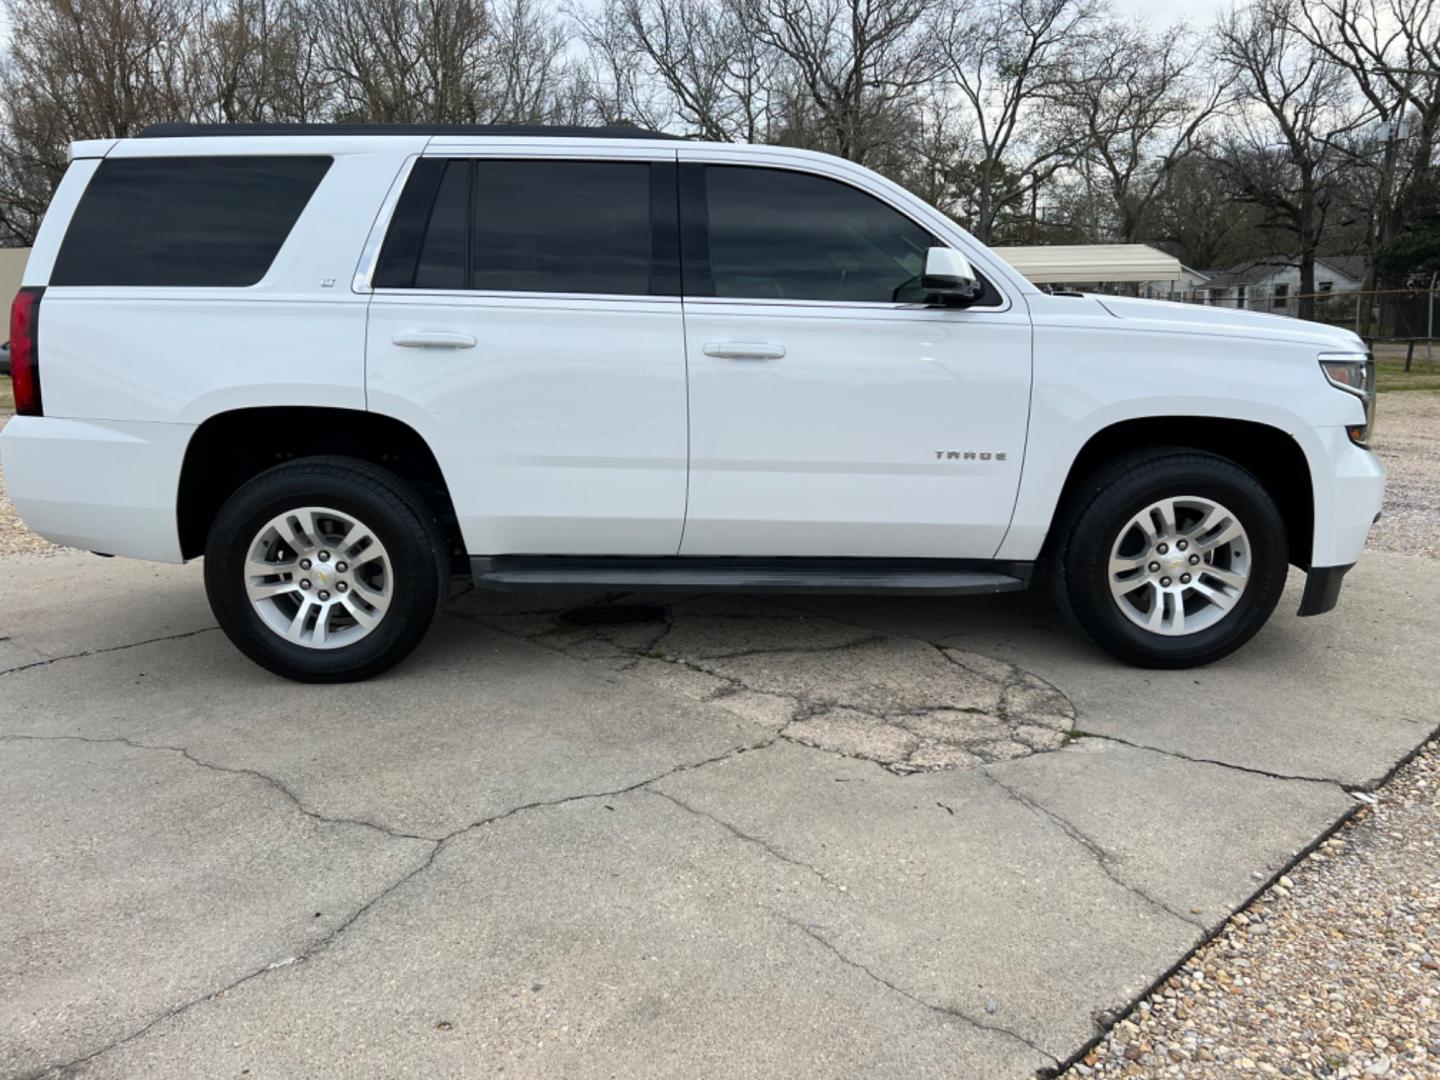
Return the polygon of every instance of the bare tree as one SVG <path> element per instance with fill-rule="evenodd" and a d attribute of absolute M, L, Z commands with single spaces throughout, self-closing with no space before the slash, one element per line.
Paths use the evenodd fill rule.
<path fill-rule="evenodd" d="M 13 39 L 0 64 L 0 242 L 28 242 L 66 165 L 65 144 L 76 138 L 126 136 L 155 121 L 369 120 L 635 124 L 723 141 L 782 143 L 836 152 L 883 172 L 960 218 L 984 241 L 1040 236 L 1038 209 L 1045 193 L 1045 239 L 1160 241 L 1200 265 L 1260 256 L 1300 260 L 1302 294 L 1314 292 L 1314 259 L 1319 248 L 1383 252 L 1410 232 L 1439 182 L 1434 162 L 1440 130 L 1440 0 L 1249 0 L 1222 21 L 1208 50 L 1186 31 L 1146 32 L 1105 17 L 1104 0 L 3 0 Z M 551 3 L 578 5 L 563 22 Z"/>
<path fill-rule="evenodd" d="M 314 12 L 321 34 L 321 54 L 337 92 L 337 118 L 383 122 L 409 121 L 462 122 L 475 120 L 489 73 L 484 65 L 488 19 L 482 0 L 315 0 Z"/>
<path fill-rule="evenodd" d="M 1115 208 L 1101 173 L 1089 158 L 1082 156 L 1069 168 L 1060 173 L 1047 185 L 1043 233 L 1037 215 L 1032 242 L 1057 242 L 1056 238 L 1063 237 L 1064 242 L 1090 244 L 1110 242 L 1115 238 L 1116 222 Z"/>
<path fill-rule="evenodd" d="M 488 73 L 476 112 L 481 120 L 493 122 L 574 124 L 583 121 L 588 108 L 587 94 L 580 66 L 566 56 L 571 36 L 551 11 L 529 0 L 508 0 L 491 11 L 483 62 Z"/>
<path fill-rule="evenodd" d="M 652 127 L 675 126 L 709 140 L 759 142 L 769 140 L 772 90 L 777 77 L 775 56 L 746 30 L 735 4 L 708 0 L 610 0 L 597 14 L 579 16 L 584 41 L 590 49 L 601 95 L 599 109 L 608 121 L 633 120 Z"/>
<path fill-rule="evenodd" d="M 586 50 L 585 65 L 591 105 L 597 121 L 610 125 L 629 125 L 658 130 L 664 127 L 667 119 L 679 115 L 680 109 L 666 93 L 664 76 L 635 40 L 622 5 L 610 0 L 596 12 L 582 10 L 574 15 Z"/>
<path fill-rule="evenodd" d="M 936 0 L 732 0 L 743 31 L 778 58 L 777 84 L 780 95 L 777 141 L 826 150 L 865 164 L 894 153 L 910 125 L 896 122 L 916 108 L 920 94 L 934 77 L 937 58 L 924 22 Z"/>
<path fill-rule="evenodd" d="M 953 169 L 957 198 L 969 229 L 987 243 L 1002 212 L 1034 197 L 1038 187 L 1076 159 L 1082 139 L 1054 104 L 1074 82 L 1074 66 L 1098 15 L 1094 0 L 948 0 L 932 19 L 931 30 L 940 44 L 948 86 L 968 105 L 966 150 Z"/>
<path fill-rule="evenodd" d="M 155 121 L 187 118 L 193 114 L 187 94 L 187 33 L 193 14 L 190 0 L 9 0 L 5 9 L 11 26 L 11 54 L 0 75 L 0 225 L 15 241 L 30 242 L 50 195 L 65 169 L 67 144 L 74 139 L 130 136 Z"/>
<path fill-rule="evenodd" d="M 192 98 L 199 119 L 216 122 L 310 121 L 325 115 L 329 83 L 320 69 L 319 43 L 305 0 L 206 0 L 198 10 L 191 55 Z"/>
<path fill-rule="evenodd" d="M 932 92 L 926 94 L 917 108 L 908 117 L 909 129 L 897 150 L 899 159 L 892 162 L 887 174 L 932 205 L 939 207 L 947 206 L 952 198 L 951 166 L 961 152 L 961 139 L 957 134 L 959 127 L 954 118 L 955 104 Z"/>
<path fill-rule="evenodd" d="M 1431 0 L 1314 0 L 1298 9 L 1298 28 L 1312 46 L 1347 73 L 1356 92 L 1368 104 L 1375 120 L 1374 137 L 1359 165 L 1367 167 L 1373 179 L 1366 205 L 1373 222 L 1366 239 L 1371 262 L 1365 288 L 1374 289 L 1377 283 L 1377 252 L 1409 228 L 1421 192 L 1428 190 L 1440 120 L 1440 8 Z M 1368 331 L 1371 311 L 1367 306 L 1363 330 Z"/>
<path fill-rule="evenodd" d="M 1109 236 L 1123 243 L 1138 243 L 1146 229 L 1154 207 L 1175 167 L 1196 151 L 1198 142 L 1227 92 L 1226 81 L 1201 70 L 1201 55 L 1191 34 L 1178 27 L 1157 36 L 1113 22 L 1092 38 L 1080 59 L 1074 78 L 1061 97 L 1062 105 L 1073 113 L 1083 141 L 1079 150 L 1098 194 L 1107 201 L 1110 219 Z"/>
<path fill-rule="evenodd" d="M 1341 172 L 1350 157 L 1347 145 L 1365 118 L 1348 98 L 1345 72 L 1296 28 L 1298 0 L 1258 0 L 1246 9 L 1234 9 L 1216 28 L 1218 57 L 1224 71 L 1235 80 L 1240 102 L 1223 144 L 1224 153 L 1217 159 L 1235 195 L 1264 209 L 1266 226 L 1285 239 L 1285 249 L 1274 254 L 1297 259 L 1300 279 L 1299 315 L 1307 319 L 1314 315 L 1315 259 L 1340 188 Z"/>

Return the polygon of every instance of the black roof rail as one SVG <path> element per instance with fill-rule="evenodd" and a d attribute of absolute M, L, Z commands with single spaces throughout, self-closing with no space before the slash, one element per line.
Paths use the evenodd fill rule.
<path fill-rule="evenodd" d="M 682 140 L 682 136 L 625 126 L 599 126 L 593 127 L 503 124 L 336 123 L 263 123 L 203 124 L 184 122 L 169 122 L 150 125 L 138 133 L 138 138 L 212 137 L 220 136 L 393 135 L 519 136 L 532 137 Z"/>

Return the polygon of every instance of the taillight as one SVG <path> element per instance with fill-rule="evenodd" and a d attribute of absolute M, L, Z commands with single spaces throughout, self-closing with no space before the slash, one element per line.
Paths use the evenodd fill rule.
<path fill-rule="evenodd" d="M 12 303 L 10 321 L 11 372 L 16 411 L 18 415 L 43 416 L 38 357 L 38 316 L 43 287 L 23 287 L 16 295 Z"/>

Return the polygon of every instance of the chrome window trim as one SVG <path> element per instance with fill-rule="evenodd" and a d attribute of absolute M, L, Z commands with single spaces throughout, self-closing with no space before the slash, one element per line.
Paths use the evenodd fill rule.
<path fill-rule="evenodd" d="M 352 281 L 352 293 L 367 294 L 374 291 L 371 284 L 381 249 L 400 197 L 415 165 L 422 155 L 418 153 L 407 156 L 380 206 L 364 245 Z"/>
<path fill-rule="evenodd" d="M 1012 305 L 1009 296 L 996 286 L 1002 298 L 1002 304 L 987 307 L 934 304 L 914 302 L 854 301 L 832 301 L 801 299 L 732 297 L 704 297 L 684 296 L 684 303 L 703 306 L 742 305 L 753 307 L 797 308 L 836 312 L 855 310 L 874 313 L 887 311 L 902 312 L 931 312 L 968 313 L 976 315 L 1001 313 L 1010 310 Z"/>
<path fill-rule="evenodd" d="M 370 291 L 380 297 L 425 297 L 450 300 L 523 301 L 601 302 L 654 303 L 677 304 L 682 301 L 678 295 L 545 292 L 508 290 L 428 289 L 381 287 Z"/>
<path fill-rule="evenodd" d="M 539 146 L 529 143 L 492 140 L 469 142 L 447 142 L 437 137 L 428 144 L 422 155 L 428 157 L 515 160 L 565 160 L 632 163 L 650 162 L 669 163 L 677 161 L 675 143 L 646 144 L 641 140 L 610 142 L 578 142 L 562 145 L 563 140 L 554 140 L 554 144 Z"/>
<path fill-rule="evenodd" d="M 667 161 L 669 154 L 645 156 L 644 151 L 613 156 L 604 152 L 612 148 L 558 147 L 547 153 L 519 152 L 519 147 L 466 148 L 434 145 L 407 157 L 381 204 L 362 251 L 352 282 L 353 293 L 399 296 L 467 297 L 496 300 L 511 298 L 528 301 L 673 301 L 701 305 L 741 305 L 807 309 L 837 313 L 849 310 L 876 312 L 887 311 L 967 312 L 975 315 L 1008 313 L 1014 306 L 1010 293 L 990 275 L 990 282 L 1003 299 L 1001 305 L 985 307 L 955 307 L 909 302 L 857 301 L 829 301 L 802 299 L 731 297 L 667 296 L 644 294 L 573 293 L 500 290 L 374 288 L 371 284 L 383 243 L 399 200 L 416 164 L 423 157 L 502 157 L 508 159 L 546 159 L 616 161 Z M 971 252 L 960 247 L 885 194 L 855 183 L 851 178 L 789 162 L 763 159 L 753 164 L 722 156 L 712 160 L 682 154 L 672 150 L 681 165 L 688 163 L 783 169 L 838 182 L 877 200 L 949 247 L 984 265 L 986 260 L 975 260 Z"/>
<path fill-rule="evenodd" d="M 991 314 L 1009 309 L 1008 297 L 1005 307 L 969 308 L 908 302 L 829 301 L 676 296 L 672 295 L 546 292 L 506 290 L 426 289 L 379 287 L 369 291 L 376 297 L 424 297 L 451 301 L 464 300 L 589 303 L 600 302 L 623 302 L 633 304 L 680 304 L 702 306 L 758 306 L 842 314 L 849 310 L 859 314 L 898 313 L 957 313 Z"/>

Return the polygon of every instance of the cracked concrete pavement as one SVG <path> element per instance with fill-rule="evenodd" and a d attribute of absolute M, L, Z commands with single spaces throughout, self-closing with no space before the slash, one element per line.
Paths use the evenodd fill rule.
<path fill-rule="evenodd" d="M 674 1076 L 1029 1076 L 1071 1060 L 1262 885 L 1352 812 L 1355 790 L 1373 786 L 1435 729 L 1440 688 L 1417 657 L 1440 626 L 1440 586 L 1409 557 L 1371 553 L 1350 576 L 1339 611 L 1323 619 L 1294 619 L 1299 578 L 1274 622 L 1242 653 L 1202 672 L 1140 672 L 1115 665 L 1066 631 L 1042 594 L 961 601 L 878 598 L 662 597 L 663 620 L 620 625 L 567 626 L 556 613 L 596 597 L 468 593 L 456 597 L 421 652 L 386 678 L 348 687 L 285 684 L 249 664 L 213 629 L 195 567 L 161 567 L 67 555 L 6 558 L 0 604 L 0 1076 Z"/>

